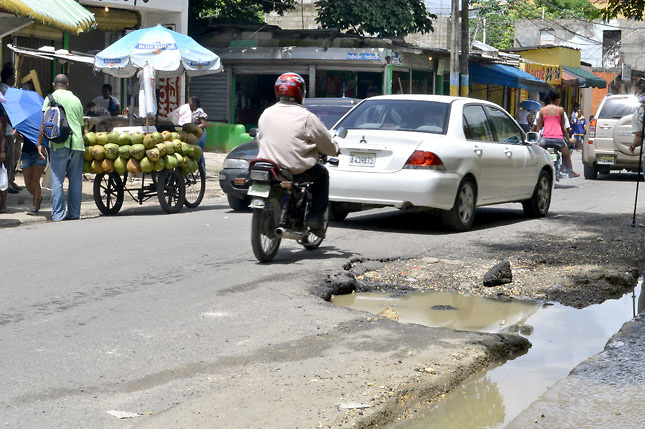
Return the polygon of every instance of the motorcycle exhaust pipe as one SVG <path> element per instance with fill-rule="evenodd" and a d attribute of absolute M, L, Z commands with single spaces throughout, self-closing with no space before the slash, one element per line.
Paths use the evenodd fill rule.
<path fill-rule="evenodd" d="M 289 239 L 299 240 L 300 239 L 305 235 L 305 233 L 280 227 L 275 229 L 275 235 L 280 238 Z"/>

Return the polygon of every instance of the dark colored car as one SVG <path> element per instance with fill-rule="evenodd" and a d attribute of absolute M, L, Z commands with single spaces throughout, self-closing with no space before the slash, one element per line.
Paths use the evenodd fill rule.
<path fill-rule="evenodd" d="M 255 139 L 233 149 L 224 160 L 223 167 L 219 174 L 219 180 L 222 190 L 226 193 L 230 207 L 234 210 L 246 210 L 250 203 L 250 199 L 247 195 L 248 186 L 238 186 L 234 184 L 234 180 L 239 177 L 246 177 L 249 165 L 249 161 L 257 157 L 258 151 L 257 141 Z M 306 98 L 302 105 L 319 117 L 328 129 L 332 127 L 339 119 L 361 100 L 350 98 Z"/>

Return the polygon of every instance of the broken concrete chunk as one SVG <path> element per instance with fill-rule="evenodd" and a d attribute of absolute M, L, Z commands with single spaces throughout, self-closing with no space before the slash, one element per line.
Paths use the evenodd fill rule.
<path fill-rule="evenodd" d="M 488 287 L 501 285 L 513 282 L 512 281 L 512 273 L 510 263 L 509 261 L 502 261 L 493 267 L 484 275 L 483 280 L 483 285 Z"/>

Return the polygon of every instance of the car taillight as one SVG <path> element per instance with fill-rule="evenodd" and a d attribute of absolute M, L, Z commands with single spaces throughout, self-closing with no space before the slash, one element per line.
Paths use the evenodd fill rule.
<path fill-rule="evenodd" d="M 594 119 L 590 121 L 589 133 L 588 144 L 592 144 L 594 143 L 593 138 L 595 138 L 595 136 L 597 121 L 598 120 Z"/>
<path fill-rule="evenodd" d="M 409 168 L 411 169 L 424 168 L 442 170 L 446 169 L 445 168 L 440 158 L 435 154 L 431 152 L 425 151 L 420 151 L 418 150 L 413 152 L 406 162 L 404 168 Z"/>

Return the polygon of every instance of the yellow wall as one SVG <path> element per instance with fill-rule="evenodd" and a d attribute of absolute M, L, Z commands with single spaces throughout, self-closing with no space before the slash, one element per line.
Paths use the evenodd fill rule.
<path fill-rule="evenodd" d="M 531 60 L 542 64 L 557 65 L 573 67 L 580 67 L 580 63 L 581 55 L 579 50 L 565 47 L 553 47 L 551 48 L 542 48 L 516 52 L 523 58 Z"/>

